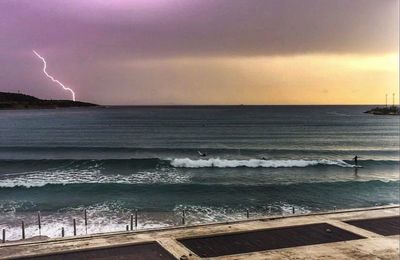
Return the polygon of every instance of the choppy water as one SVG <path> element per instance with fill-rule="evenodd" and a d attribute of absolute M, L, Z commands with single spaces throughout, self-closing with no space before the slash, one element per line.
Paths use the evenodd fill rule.
<path fill-rule="evenodd" d="M 355 106 L 288 106 L 238 107 L 119 107 L 75 109 L 0 111 L 0 228 L 6 228 L 8 239 L 18 239 L 22 236 L 19 227 L 22 218 L 27 224 L 27 236 L 37 235 L 36 212 L 41 210 L 44 235 L 59 236 L 61 227 L 65 227 L 67 235 L 71 235 L 72 218 L 78 218 L 78 233 L 84 232 L 82 217 L 84 208 L 89 212 L 89 233 L 107 231 L 124 230 L 133 209 L 139 209 L 139 228 L 174 225 L 180 222 L 181 209 L 187 209 L 187 222 L 192 223 L 238 219 L 245 217 L 245 209 L 249 208 L 252 215 L 289 214 L 293 206 L 298 213 L 325 210 L 395 204 L 399 204 L 399 117 L 370 115 L 362 113 L 369 107 Z M 352 158 L 359 155 L 359 167 L 355 167 Z M 206 153 L 208 157 L 199 157 L 198 151 Z"/>

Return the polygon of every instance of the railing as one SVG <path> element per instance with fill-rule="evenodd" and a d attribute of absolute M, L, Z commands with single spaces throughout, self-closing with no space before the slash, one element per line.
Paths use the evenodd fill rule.
<path fill-rule="evenodd" d="M 131 231 L 138 230 L 138 224 L 139 220 L 138 215 L 139 210 L 135 209 L 133 214 L 130 214 L 128 223 L 126 226 L 126 231 Z M 187 214 L 191 212 L 184 208 L 181 212 L 180 223 L 176 226 L 183 226 L 187 225 Z M 37 212 L 37 220 L 35 225 L 37 225 L 39 236 L 43 235 L 42 234 L 42 217 L 41 212 Z M 82 215 L 82 217 L 85 229 L 85 234 L 88 234 L 88 224 L 90 220 L 88 217 L 87 211 L 85 208 Z M 26 227 L 24 219 L 21 222 L 21 239 L 23 240 L 27 239 L 25 229 Z M 279 214 L 273 214 L 277 212 L 274 208 L 280 208 L 271 206 L 267 208 L 267 212 L 268 216 L 279 215 Z M 73 232 L 73 236 L 77 236 L 77 218 L 73 218 L 72 221 Z M 6 243 L 7 233 L 6 229 L 2 229 L 2 240 L 1 238 L 2 243 Z M 251 211 L 247 208 L 244 212 L 246 219 L 249 219 L 251 216 Z M 65 237 L 65 230 L 63 226 L 60 229 L 60 237 Z M 295 215 L 296 211 L 295 207 L 292 207 L 291 214 Z M 285 213 L 280 209 L 280 216 Z M 260 216 L 258 211 L 257 210 L 258 216 Z"/>

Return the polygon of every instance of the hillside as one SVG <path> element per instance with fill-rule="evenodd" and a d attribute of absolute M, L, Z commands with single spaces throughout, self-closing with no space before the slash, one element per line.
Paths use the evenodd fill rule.
<path fill-rule="evenodd" d="M 77 101 L 65 100 L 44 100 L 28 95 L 16 93 L 0 92 L 0 109 L 24 109 L 47 108 L 51 108 L 74 107 L 80 107 L 99 106 L 95 104 Z"/>

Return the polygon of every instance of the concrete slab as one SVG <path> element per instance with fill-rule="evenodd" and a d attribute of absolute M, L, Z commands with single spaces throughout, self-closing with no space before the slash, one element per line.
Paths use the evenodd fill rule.
<path fill-rule="evenodd" d="M 395 216 L 391 217 L 378 218 L 370 219 L 366 219 L 350 220 L 345 222 L 349 224 L 356 226 L 360 228 L 365 229 L 372 232 L 377 233 L 384 236 L 399 235 L 400 235 L 400 216 Z"/>
<path fill-rule="evenodd" d="M 308 245 L 328 243 L 353 240 L 358 239 L 362 239 L 363 237 L 350 232 L 325 223 L 312 224 L 275 228 L 230 234 L 194 238 L 180 239 L 180 242 L 201 257 L 212 257 L 268 250 Z"/>
<path fill-rule="evenodd" d="M 109 259 L 128 260 L 132 259 L 139 260 L 147 260 L 151 259 L 158 260 L 175 260 L 176 258 L 157 243 L 155 242 L 150 242 L 148 243 L 138 244 L 126 246 L 113 247 L 100 249 L 83 250 L 79 250 L 72 252 L 63 252 L 56 254 L 26 257 L 25 260 L 69 260 L 104 259 Z"/>

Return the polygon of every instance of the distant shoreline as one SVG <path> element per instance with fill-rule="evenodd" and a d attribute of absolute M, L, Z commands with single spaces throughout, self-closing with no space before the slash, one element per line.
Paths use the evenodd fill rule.
<path fill-rule="evenodd" d="M 82 107 L 102 107 L 106 108 L 129 107 L 150 107 L 188 108 L 193 108 L 197 107 L 201 108 L 214 107 L 232 107 L 236 108 L 245 107 L 255 107 L 253 108 L 262 107 L 340 107 L 376 107 L 365 112 L 366 113 L 371 113 L 377 108 L 383 107 L 382 105 L 376 104 L 135 104 L 113 105 L 102 105 L 86 102 L 67 100 L 48 100 L 36 98 L 36 97 L 24 94 L 8 92 L 0 92 L 0 110 L 46 109 Z"/>
<path fill-rule="evenodd" d="M 393 105 L 394 106 L 387 107 L 389 106 L 381 107 L 377 107 L 367 111 L 365 113 L 376 115 L 392 115 L 397 116 L 395 115 L 400 115 L 400 109 Z"/>
<path fill-rule="evenodd" d="M 41 99 L 28 95 L 17 93 L 0 92 L 0 110 L 28 109 L 53 109 L 60 108 L 83 107 L 95 107 L 100 105 L 91 103 L 78 101 L 66 100 L 45 100 Z"/>

